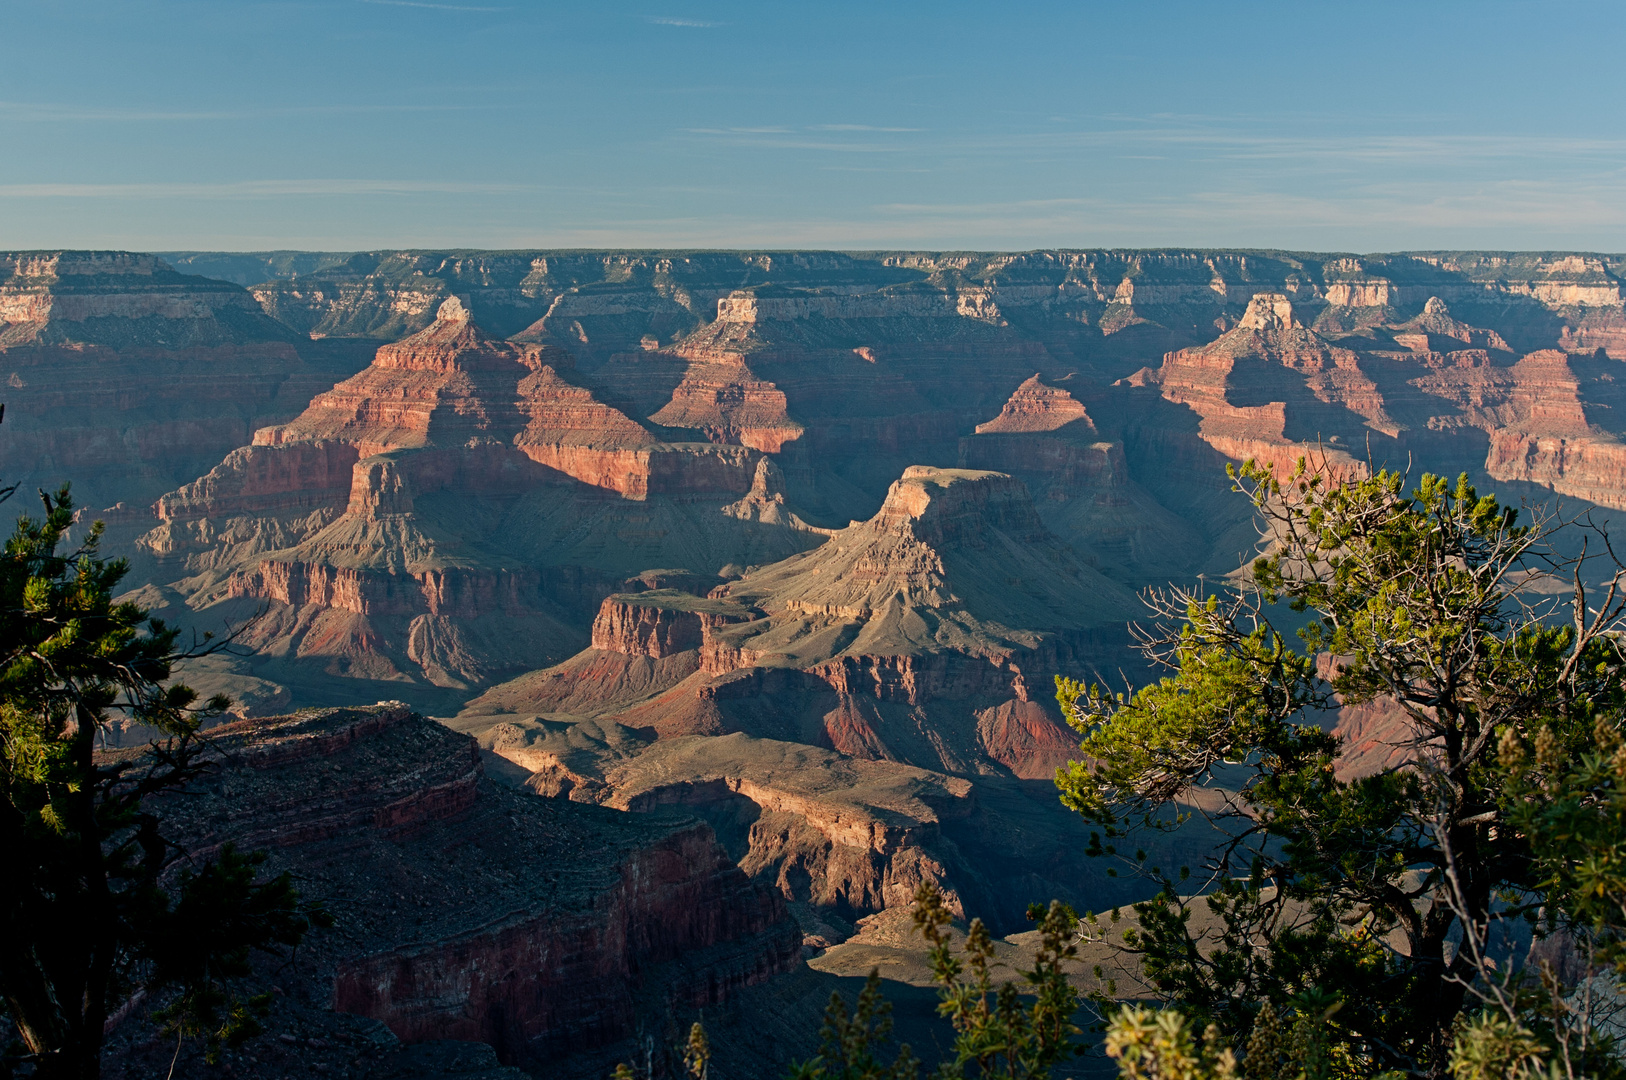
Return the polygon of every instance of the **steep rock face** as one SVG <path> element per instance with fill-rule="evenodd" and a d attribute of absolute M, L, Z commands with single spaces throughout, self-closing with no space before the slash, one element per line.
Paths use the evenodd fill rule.
<path fill-rule="evenodd" d="M 1104 439 L 1082 405 L 1066 389 L 1045 385 L 1037 373 L 1018 388 L 996 418 L 978 425 L 973 434 L 959 440 L 960 467 L 1006 472 L 1021 478 L 1031 491 L 1041 519 L 1054 534 L 1068 538 L 1108 575 L 1135 580 L 1172 576 L 1188 569 L 1204 546 L 1192 527 L 1160 504 L 1131 476 L 1123 442 Z"/>
<path fill-rule="evenodd" d="M 741 446 L 667 443 L 559 374 L 568 357 L 549 347 L 496 341 L 477 329 L 459 298 L 451 297 L 429 329 L 379 349 L 370 369 L 317 397 L 296 420 L 265 430 L 206 477 L 159 500 L 161 526 L 143 539 L 148 551 L 186 569 L 193 606 L 258 598 L 280 607 L 247 632 L 261 651 L 324 664 L 326 674 L 464 687 L 569 655 L 580 648 L 587 626 L 571 627 L 542 568 L 572 561 L 583 548 L 610 559 L 610 581 L 653 565 L 672 565 L 666 553 L 713 572 L 732 558 L 788 553 L 810 543 L 794 518 L 724 512 L 759 486 L 758 452 Z M 648 563 L 629 539 L 628 521 L 641 516 L 653 548 Z"/>
<path fill-rule="evenodd" d="M 675 806 L 704 815 L 743 870 L 787 899 L 850 920 L 891 908 L 907 910 L 920 883 L 937 883 L 955 908 L 1012 929 L 1025 924 L 1023 912 L 1029 892 L 1111 904 L 1123 893 L 1081 854 L 1088 841 L 1080 820 L 1060 809 L 1046 787 L 994 776 L 965 778 L 891 762 L 854 758 L 830 749 L 737 733 L 712 737 L 687 735 L 657 740 L 612 721 L 512 718 L 485 729 L 481 744 L 533 772 L 528 786 L 551 797 L 647 812 Z"/>
<path fill-rule="evenodd" d="M 442 303 L 436 323 L 419 333 L 379 349 L 369 369 L 314 399 L 304 413 L 290 423 L 256 432 L 255 443 L 270 446 L 318 440 L 341 440 L 355 444 L 363 457 L 390 450 L 434 444 L 456 446 L 470 438 L 510 436 L 520 424 L 517 386 L 522 379 L 560 357 L 537 346 L 516 346 L 488 338 L 474 325 L 462 303 L 455 296 Z"/>
<path fill-rule="evenodd" d="M 246 291 L 230 283 L 181 274 L 155 256 L 122 252 L 61 252 L 0 253 L 0 349 L 21 346 L 99 345 L 108 348 L 203 348 L 268 341 L 288 342 L 294 339 L 287 329 L 266 316 Z"/>
<path fill-rule="evenodd" d="M 1329 465 L 1342 473 L 1359 474 L 1364 465 L 1335 445 L 1364 430 L 1393 437 L 1399 431 L 1384 411 L 1382 396 L 1353 351 L 1335 346 L 1301 323 L 1287 297 L 1279 294 L 1257 294 L 1236 327 L 1209 345 L 1170 354 L 1148 380 L 1159 387 L 1165 399 L 1188 408 L 1200 416 L 1199 437 L 1226 457 L 1238 460 L 1250 458 L 1274 465 L 1284 475 L 1310 446 L 1321 442 Z"/>
<path fill-rule="evenodd" d="M 714 822 L 735 821 L 741 865 L 795 899 L 853 916 L 900 903 L 924 879 L 944 883 L 983 909 L 1011 910 L 1016 896 L 982 876 L 937 826 L 874 831 L 893 813 L 862 777 L 904 774 L 969 793 L 963 776 L 999 784 L 1049 776 L 1076 753 L 1076 741 L 1031 682 L 1045 685 L 1054 671 L 1086 672 L 1116 647 L 1112 624 L 1132 607 L 1128 592 L 1082 564 L 1043 526 L 1022 483 L 1005 474 L 915 467 L 897 481 L 876 516 L 837 532 L 820 548 L 717 586 L 711 599 L 647 593 L 605 601 L 590 650 L 565 663 L 493 688 L 470 703 L 458 724 L 487 732 L 493 751 L 532 771 L 535 788 L 552 795 L 642 810 L 668 799 L 707 809 Z M 817 754 L 830 778 L 816 797 L 788 794 L 799 780 L 750 764 L 759 756 L 780 757 Z M 975 816 L 968 803 L 954 803 L 956 820 L 976 817 L 975 836 L 1002 834 L 1013 826 L 1009 808 Z"/>
<path fill-rule="evenodd" d="M 1502 336 L 1455 319 L 1445 304 L 1432 297 L 1418 317 L 1397 326 L 1369 328 L 1334 345 L 1301 325 L 1285 298 L 1260 295 L 1238 327 L 1205 347 L 1168 355 L 1162 367 L 1131 382 L 1158 387 L 1163 397 L 1198 416 L 1197 436 L 1230 460 L 1252 457 L 1283 472 L 1305 453 L 1342 475 L 1361 475 L 1368 453 L 1380 464 L 1398 464 L 1407 453 L 1440 471 L 1478 471 L 1494 480 L 1520 480 L 1611 507 L 1626 507 L 1620 446 L 1622 393 L 1612 360 L 1543 348 L 1515 358 Z M 1483 442 L 1466 434 L 1483 431 Z M 1183 436 L 1166 430 L 1166 440 Z"/>
<path fill-rule="evenodd" d="M 380 1020 L 406 1043 L 448 1039 L 488 1042 L 504 1061 L 533 1067 L 631 1036 L 642 1011 L 714 1005 L 741 988 L 796 965 L 801 935 L 776 894 L 752 884 L 717 846 L 710 828 L 697 819 L 623 814 L 503 789 L 484 778 L 474 742 L 394 705 L 367 709 L 322 711 L 232 725 L 216 733 L 230 763 L 165 809 L 192 852 L 204 858 L 227 842 L 270 852 L 270 870 L 294 872 L 303 890 L 345 910 L 365 908 L 368 918 L 348 921 L 346 934 L 314 934 L 297 971 L 279 973 L 278 981 L 302 1001 Z"/>
<path fill-rule="evenodd" d="M 761 570 L 724 587 L 727 597 L 787 616 L 786 624 L 810 618 L 846 620 L 856 632 L 837 653 L 861 653 L 872 644 L 889 655 L 961 645 L 973 654 L 1033 645 L 1045 630 L 1106 624 L 1130 610 L 1127 593 L 1083 564 L 1045 529 L 1022 482 L 1004 474 L 914 466 L 894 483 L 876 516 L 839 531 L 821 548 Z M 916 620 L 927 618 L 937 625 L 932 631 Z M 795 632 L 783 645 L 794 650 Z M 753 633 L 752 640 L 763 646 L 768 641 Z"/>
<path fill-rule="evenodd" d="M 906 761 L 922 767 L 1047 778 L 1071 754 L 1073 739 L 1028 685 L 1060 670 L 1086 670 L 1110 653 L 1114 623 L 1134 610 L 1129 593 L 1084 565 L 1045 530 L 1020 482 L 1001 474 L 915 468 L 904 475 L 876 517 L 838 532 L 822 547 L 717 587 L 712 600 L 656 592 L 605 600 L 588 654 L 493 689 L 468 705 L 470 715 L 515 712 L 607 717 L 666 736 L 737 731 L 814 743 L 859 757 Z"/>
<path fill-rule="evenodd" d="M 641 813 L 671 805 L 707 810 L 720 820 L 749 806 L 741 869 L 792 900 L 804 900 L 848 918 L 890 907 L 908 907 L 920 885 L 929 882 L 948 889 L 948 902 L 963 913 L 963 902 L 955 889 L 956 879 L 975 882 L 976 876 L 952 843 L 944 843 L 942 821 L 967 818 L 976 809 L 970 782 L 887 763 L 858 763 L 795 745 L 731 735 L 718 740 L 683 738 L 664 742 L 610 769 L 604 776 L 605 804 Z"/>
<path fill-rule="evenodd" d="M 976 434 L 1048 433 L 1066 429 L 1069 435 L 1081 438 L 1096 436 L 1098 432 L 1083 405 L 1064 389 L 1045 385 L 1041 380 L 1041 375 L 1036 373 L 1015 391 L 995 419 L 976 426 Z"/>
<path fill-rule="evenodd" d="M 1431 296 L 1418 316 L 1396 328 L 1393 335 L 1396 342 L 1417 352 L 1448 352 L 1466 349 L 1480 349 L 1511 353 L 1510 347 L 1496 331 L 1474 327 L 1453 317 L 1445 303 L 1436 296 Z"/>
<path fill-rule="evenodd" d="M 644 592 L 616 595 L 606 598 L 593 625 L 591 647 L 630 656 L 646 656 L 657 659 L 700 648 L 710 632 L 717 627 L 748 620 L 754 616 L 750 610 L 728 602 L 698 598 L 675 590 L 653 590 Z"/>
<path fill-rule="evenodd" d="M 861 256 L 808 252 L 373 252 L 342 258 L 274 253 L 262 257 L 189 255 L 187 265 L 246 285 L 257 272 L 271 279 L 253 289 L 266 310 L 304 335 L 394 338 L 425 327 L 446 295 L 467 296 L 484 326 L 572 349 L 591 368 L 621 350 L 669 346 L 705 323 L 734 326 L 794 323 L 818 337 L 817 326 L 846 328 L 862 338 L 884 323 L 1007 323 L 1098 369 L 1109 381 L 1130 373 L 1156 355 L 1205 342 L 1234 326 L 1255 293 L 1280 293 L 1297 306 L 1309 324 L 1333 333 L 1413 319 L 1430 298 L 1450 306 L 1466 321 L 1499 335 L 1519 352 L 1552 346 L 1585 353 L 1604 346 L 1616 359 L 1626 356 L 1626 307 L 1620 299 L 1621 256 L 1444 252 L 1362 257 L 1295 252 L 1073 250 L 978 254 L 915 252 Z"/>
<path fill-rule="evenodd" d="M 701 430 L 714 441 L 737 443 L 770 453 L 777 453 L 803 433 L 803 427 L 788 416 L 786 395 L 772 383 L 759 379 L 741 362 L 704 362 L 691 365 L 680 384 L 673 389 L 671 401 L 649 418 L 652 422 L 671 427 Z"/>
<path fill-rule="evenodd" d="M 864 339 L 907 324 L 916 341 L 954 337 L 953 324 L 1008 325 L 1108 381 L 1128 374 L 1158 355 L 1205 342 L 1234 326 L 1255 293 L 1280 293 L 1300 309 L 1307 324 L 1333 333 L 1411 320 L 1431 298 L 1524 352 L 1549 346 L 1587 353 L 1602 346 L 1617 358 L 1626 356 L 1626 306 L 1620 301 L 1621 256 L 1447 252 L 1365 257 L 1276 252 L 1078 250 L 980 254 L 917 252 L 860 256 L 804 252 L 697 253 L 629 252 L 378 252 L 316 262 L 267 255 L 259 264 L 274 280 L 254 287 L 266 310 L 303 333 L 393 338 L 424 327 L 446 295 L 467 296 L 481 322 L 507 335 L 523 327 L 525 340 L 565 346 L 593 368 L 619 351 L 668 347 L 704 324 L 718 323 L 718 346 L 727 352 L 729 334 L 749 336 L 775 324 L 797 326 L 804 340 L 845 338 L 844 348 L 882 344 Z M 239 255 L 213 261 L 194 255 L 188 264 L 246 283 L 253 272 Z"/>
<path fill-rule="evenodd" d="M 9 482 L 48 487 L 72 480 L 81 501 L 96 509 L 122 501 L 129 509 L 122 515 L 137 523 L 154 497 L 205 470 L 260 425 L 293 416 L 312 395 L 352 371 L 343 352 L 296 351 L 294 334 L 264 315 L 247 291 L 226 282 L 180 274 L 153 256 L 114 252 L 0 253 L 0 379 L 6 381 L 7 422 L 0 443 L 0 465 Z"/>

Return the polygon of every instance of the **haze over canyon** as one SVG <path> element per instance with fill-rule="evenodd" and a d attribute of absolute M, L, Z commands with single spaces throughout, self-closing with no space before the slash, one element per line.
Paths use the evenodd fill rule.
<path fill-rule="evenodd" d="M 288 988 L 320 1047 L 374 1045 L 406 1062 L 393 1040 L 489 1043 L 496 1059 L 421 1065 L 432 1076 L 562 1060 L 589 1076 L 636 1037 L 640 1016 L 707 1006 L 771 1015 L 773 997 L 842 943 L 878 941 L 925 881 L 1005 935 L 1023 929 L 1026 905 L 1056 897 L 1095 911 L 1136 897 L 1084 854 L 1088 830 L 1058 802 L 1051 777 L 1078 749 L 1053 700 L 1054 677 L 1143 677 L 1128 631 L 1142 588 L 1228 576 L 1259 550 L 1251 505 L 1232 492 L 1224 466 L 1252 458 L 1283 470 L 1308 453 L 1344 476 L 1387 465 L 1469 477 L 1505 498 L 1626 512 L 1626 255 L 1449 252 L 1373 255 L 1167 249 L 1027 252 L 385 251 L 353 254 L 69 251 L 0 253 L 0 477 L 25 491 L 71 481 L 85 518 L 107 522 L 106 551 L 130 558 L 130 597 L 188 631 L 237 633 L 233 646 L 182 669 L 189 685 L 236 699 L 232 763 L 186 815 L 196 844 L 252 843 L 336 896 L 395 895 L 359 934 L 321 944 Z M 1381 707 L 1344 710 L 1350 769 L 1375 767 L 1388 754 Z M 130 1076 L 160 1051 L 131 1044 Z M 611 988 L 566 1001 L 578 979 Z M 1170 854 L 1202 841 L 1175 833 Z"/>

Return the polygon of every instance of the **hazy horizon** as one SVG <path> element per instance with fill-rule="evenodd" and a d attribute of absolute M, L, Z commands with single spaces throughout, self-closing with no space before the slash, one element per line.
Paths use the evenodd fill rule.
<path fill-rule="evenodd" d="M 1626 37 L 1626 9 L 1594 0 L 1317 7 L 1269 3 L 1030 4 L 1014 10 L 967 4 L 628 3 L 612 9 L 537 3 L 313 0 L 87 0 L 11 11 L 6 70 L 0 74 L 0 247 L 202 251 L 589 248 L 1007 251 L 1043 248 L 1247 248 L 1326 252 L 1626 250 L 1626 128 L 1608 72 Z"/>

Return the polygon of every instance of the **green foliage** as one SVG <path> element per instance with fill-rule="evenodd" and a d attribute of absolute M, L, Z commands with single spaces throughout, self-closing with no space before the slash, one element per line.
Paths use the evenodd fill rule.
<path fill-rule="evenodd" d="M 950 1019 L 956 1032 L 956 1061 L 944 1069 L 943 1076 L 963 1077 L 974 1066 L 976 1077 L 1015 1080 L 1050 1077 L 1051 1069 L 1080 1055 L 1084 1048 L 1075 1038 L 1081 1031 L 1072 1020 L 1080 1004 L 1080 995 L 1065 973 L 1064 964 L 1076 957 L 1077 917 L 1061 903 L 1029 908 L 1028 917 L 1037 923 L 1042 937 L 1031 969 L 1019 971 L 1020 984 L 1008 981 L 993 986 L 993 941 L 981 919 L 972 919 L 959 957 L 954 954 L 950 932 L 952 916 L 939 889 L 927 882 L 920 887 L 915 898 L 914 925 L 930 944 L 933 975 L 940 988 L 940 1014 Z"/>
<path fill-rule="evenodd" d="M 682 1042 L 665 1044 L 657 1054 L 656 1039 L 650 1035 L 643 1036 L 644 1063 L 640 1069 L 626 1062 L 618 1063 L 611 1075 L 611 1080 L 654 1080 L 658 1077 L 684 1076 L 694 1080 L 707 1080 L 713 1053 L 704 1025 L 699 1019 L 691 1024 Z M 667 1039 L 677 1035 L 676 1029 L 669 1029 Z"/>
<path fill-rule="evenodd" d="M 1287 1014 L 1279 1015 L 1269 1003 L 1262 1005 L 1246 1044 L 1246 1055 L 1239 1065 L 1231 1045 L 1235 1040 L 1210 1023 L 1198 1038 L 1193 1021 L 1178 1009 L 1153 1010 L 1130 1006 L 1117 1011 L 1108 1024 L 1105 1046 L 1108 1056 L 1116 1060 L 1122 1080 L 1347 1080 L 1373 1076 L 1370 1064 L 1351 1058 L 1329 1025 L 1341 1004 L 1323 995 L 1309 995 L 1299 999 Z M 1386 1073 L 1374 1080 L 1401 1080 L 1402 1073 Z"/>
<path fill-rule="evenodd" d="M 1567 748 L 1550 727 L 1540 728 L 1528 747 L 1515 727 L 1504 728 L 1500 740 L 1500 775 L 1505 780 L 1500 808 L 1512 826 L 1531 838 L 1538 886 L 1551 911 L 1563 915 L 1577 932 L 1589 935 L 1601 961 L 1626 974 L 1626 743 L 1612 718 L 1601 714 L 1595 723 L 1592 744 Z"/>
<path fill-rule="evenodd" d="M 1162 997 L 1228 1032 L 1249 1031 L 1261 1000 L 1280 1012 L 1307 992 L 1324 991 L 1343 1003 L 1333 1026 L 1350 1059 L 1441 1075 L 1447 1066 L 1456 1020 L 1492 966 L 1484 946 L 1492 923 L 1554 903 L 1596 928 L 1620 921 L 1619 779 L 1605 742 L 1619 735 L 1623 714 L 1620 575 L 1597 598 L 1586 595 L 1587 555 L 1565 561 L 1552 550 L 1553 520 L 1519 525 L 1516 513 L 1467 483 L 1425 475 L 1410 495 L 1396 472 L 1335 483 L 1303 462 L 1284 480 L 1250 462 L 1232 476 L 1268 524 L 1272 544 L 1239 586 L 1211 596 L 1179 589 L 1148 596 L 1160 624 L 1142 632 L 1142 651 L 1170 674 L 1129 694 L 1058 679 L 1058 697 L 1087 757 L 1057 775 L 1063 800 L 1100 829 L 1091 848 L 1110 856 L 1136 831 L 1178 826 L 1199 802 L 1222 833 L 1217 856 L 1193 881 L 1135 861 L 1161 888 L 1156 900 L 1136 906 L 1140 927 L 1125 941 Z M 1317 719 L 1339 701 L 1388 703 L 1403 730 L 1402 763 L 1352 778 L 1335 772 L 1342 747 Z M 1569 599 L 1533 605 L 1518 590 L 1535 570 L 1559 570 L 1574 579 Z M 1278 603 L 1311 618 L 1296 648 L 1272 625 L 1268 611 Z M 1536 767 L 1510 775 L 1509 754 L 1536 745 Z M 1191 923 L 1195 904 L 1206 904 L 1214 930 L 1201 942 Z M 1584 520 L 1565 524 L 1607 542 L 1603 530 Z"/>
<path fill-rule="evenodd" d="M 974 918 L 958 956 L 950 929 L 954 918 L 940 890 L 927 882 L 916 892 L 913 923 L 931 946 L 932 975 L 939 986 L 939 1013 L 950 1020 L 955 1031 L 954 1060 L 942 1063 L 934 1075 L 942 1080 L 972 1076 L 986 1080 L 1047 1080 L 1054 1069 L 1084 1053 L 1073 1018 L 1080 1005 L 1080 995 L 1069 981 L 1063 965 L 1076 958 L 1077 917 L 1061 903 L 1031 907 L 1027 915 L 1039 925 L 1040 941 L 1031 969 L 1019 971 L 1020 982 L 994 983 L 994 946 L 984 923 Z M 851 1015 L 839 993 L 833 994 L 825 1015 L 820 1054 L 788 1072 L 786 1080 L 914 1080 L 920 1064 L 905 1044 L 889 1065 L 876 1055 L 892 1029 L 891 1006 L 882 998 L 879 971 L 872 970 Z"/>
<path fill-rule="evenodd" d="M 703 1025 L 700 1021 L 695 1021 L 691 1026 L 688 1037 L 683 1049 L 682 1063 L 685 1070 L 693 1080 L 706 1080 L 711 1056 L 711 1049 Z"/>
<path fill-rule="evenodd" d="M 1475 1017 L 1462 1027 L 1453 1045 L 1451 1073 L 1454 1080 L 1531 1080 L 1548 1075 L 1547 1057 L 1548 1047 L 1525 1027 L 1500 1015 L 1485 1013 Z"/>
<path fill-rule="evenodd" d="M 821 1030 L 821 1049 L 816 1057 L 794 1066 L 787 1076 L 791 1080 L 915 1080 L 920 1064 L 907 1045 L 901 1046 L 890 1065 L 877 1058 L 878 1049 L 888 1040 L 892 1026 L 890 1003 L 882 997 L 879 971 L 872 968 L 851 1015 L 838 991 L 833 992 L 825 1013 L 825 1022 Z"/>
<path fill-rule="evenodd" d="M 234 983 L 251 975 L 252 950 L 282 946 L 296 948 L 311 925 L 331 926 L 331 917 L 320 907 L 301 909 L 290 876 L 285 873 L 263 883 L 256 883 L 257 867 L 265 861 L 264 853 L 240 854 L 228 843 L 217 858 L 196 873 L 182 869 L 174 892 L 177 898 L 172 909 L 155 911 L 142 945 L 151 965 L 150 984 L 178 987 L 179 993 L 155 1015 L 177 1036 L 201 1038 L 207 1045 L 206 1060 L 215 1063 L 223 1046 L 236 1046 L 262 1032 L 259 1020 L 269 1010 L 269 993 L 239 999 L 233 992 Z"/>
<path fill-rule="evenodd" d="M 43 519 L 21 518 L 0 556 L 0 847 L 7 861 L 0 879 L 0 914 L 9 929 L 0 939 L 0 994 L 36 1077 L 97 1076 L 104 1023 L 111 1005 L 170 986 L 176 995 L 163 1014 L 175 1031 L 207 1033 L 213 1046 L 252 1029 L 255 1003 L 234 1000 L 227 984 L 246 969 L 250 951 L 296 945 L 308 926 L 286 877 L 264 884 L 254 881 L 255 859 L 231 852 L 166 886 L 163 876 L 175 855 L 153 810 L 152 797 L 185 784 L 208 767 L 199 727 L 230 704 L 219 697 L 197 709 L 195 693 L 183 685 L 165 686 L 176 658 L 177 633 L 132 604 L 112 602 L 126 563 L 101 557 L 99 523 L 76 550 L 61 551 L 75 515 L 66 489 L 44 499 Z M 150 725 L 159 733 L 145 754 L 104 761 L 96 756 L 97 736 L 114 712 Z"/>
<path fill-rule="evenodd" d="M 1223 1045 L 1217 1029 L 1210 1024 L 1199 1041 L 1186 1017 L 1174 1009 L 1155 1011 L 1133 1006 L 1123 1009 L 1110 1021 L 1105 1042 L 1106 1054 L 1118 1062 L 1121 1077 L 1125 1080 L 1237 1080 L 1239 1075 L 1233 1051 Z"/>

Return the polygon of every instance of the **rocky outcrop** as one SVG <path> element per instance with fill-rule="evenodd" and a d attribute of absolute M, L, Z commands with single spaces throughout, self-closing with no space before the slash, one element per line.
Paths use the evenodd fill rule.
<path fill-rule="evenodd" d="M 957 911 L 979 914 L 997 928 L 1021 926 L 1028 893 L 1110 902 L 1115 888 L 1081 854 L 1086 840 L 1080 822 L 1038 789 L 996 776 L 966 778 L 743 733 L 658 739 L 611 721 L 514 718 L 486 728 L 482 743 L 504 758 L 533 771 L 527 786 L 552 798 L 622 807 L 641 814 L 675 806 L 704 816 L 743 870 L 793 903 L 809 905 L 837 923 L 889 909 L 907 911 L 921 882 L 937 884 Z"/>
<path fill-rule="evenodd" d="M 1465 349 L 1480 349 L 1502 352 L 1512 351 L 1504 339 L 1495 331 L 1474 327 L 1452 317 L 1446 304 L 1437 297 L 1431 296 L 1418 316 L 1393 330 L 1394 341 L 1416 352 L 1450 352 Z"/>
<path fill-rule="evenodd" d="M 1010 473 L 1027 483 L 1042 521 L 1055 535 L 1067 537 L 1103 571 L 1122 580 L 1167 579 L 1189 568 L 1191 557 L 1203 547 L 1190 525 L 1165 508 L 1132 476 L 1122 441 L 1104 439 L 1082 404 L 1066 389 L 1046 385 L 1037 374 L 1021 385 L 994 419 L 978 425 L 974 433 L 959 440 L 960 467 Z"/>
<path fill-rule="evenodd" d="M 952 647 L 964 611 L 965 645 L 974 653 L 998 640 L 1029 647 L 1045 629 L 1077 628 L 1109 622 L 1130 610 L 1126 592 L 1083 564 L 1044 527 L 1022 482 L 1004 474 L 914 466 L 893 484 L 875 517 L 835 533 L 825 545 L 724 586 L 726 596 L 802 622 L 810 618 L 847 621 L 858 632 L 843 653 L 865 652 L 872 641 L 890 654 L 929 647 Z M 909 629 L 908 610 L 920 612 L 939 624 L 935 631 Z"/>
<path fill-rule="evenodd" d="M 1017 253 L 887 253 L 869 257 L 809 252 L 689 253 L 639 252 L 376 252 L 317 263 L 280 256 L 261 259 L 262 273 L 281 277 L 254 288 L 265 309 L 303 334 L 395 337 L 423 328 L 446 295 L 466 296 L 484 325 L 570 348 L 594 361 L 650 341 L 663 348 L 704 324 L 959 322 L 1044 326 L 1045 334 L 1092 345 L 1097 356 L 1114 355 L 1120 343 L 1158 342 L 1149 355 L 1206 340 L 1233 326 L 1255 293 L 1280 293 L 1305 312 L 1308 322 L 1331 328 L 1405 322 L 1434 298 L 1513 343 L 1521 351 L 1560 344 L 1575 352 L 1604 346 L 1619 358 L 1626 335 L 1619 284 L 1621 256 L 1447 252 L 1365 257 L 1284 252 L 1073 250 Z M 244 282 L 238 263 L 194 255 L 190 264 Z"/>
<path fill-rule="evenodd" d="M 804 525 L 789 513 L 745 513 L 735 505 L 761 487 L 760 452 L 738 445 L 664 442 L 560 373 L 570 358 L 549 346 L 502 342 L 483 334 L 455 295 L 441 303 L 438 321 L 419 333 L 379 349 L 368 370 L 316 397 L 299 418 L 265 430 L 203 478 L 158 500 L 161 525 L 143 539 L 146 549 L 191 573 L 184 586 L 196 607 L 239 600 L 271 602 L 276 610 L 246 633 L 258 648 L 309 662 L 321 657 L 329 676 L 419 680 L 445 687 L 470 686 L 567 656 L 581 647 L 587 626 L 568 627 L 545 567 L 575 562 L 584 549 L 609 562 L 610 582 L 653 565 L 696 565 L 714 572 L 733 559 L 751 559 L 763 546 L 776 557 L 809 545 Z M 629 540 L 629 519 L 642 519 L 639 532 L 655 541 L 647 560 Z M 627 509 L 627 502 L 655 503 L 655 509 Z"/>
<path fill-rule="evenodd" d="M 265 316 L 247 292 L 230 283 L 180 274 L 153 256 L 114 252 L 0 253 L 0 379 L 6 382 L 7 423 L 0 444 L 0 466 L 9 483 L 52 489 L 71 480 L 81 501 L 96 510 L 122 502 L 128 509 L 119 525 L 140 523 L 152 498 L 201 473 L 233 447 L 246 443 L 255 427 L 294 416 L 314 394 L 354 370 L 343 351 L 298 350 L 290 330 Z"/>
<path fill-rule="evenodd" d="M 675 590 L 652 590 L 607 597 L 593 625 L 591 648 L 633 656 L 646 656 L 657 659 L 700 648 L 715 628 L 752 619 L 760 614 L 730 602 L 700 598 Z"/>
<path fill-rule="evenodd" d="M 469 704 L 468 716 L 523 712 L 607 719 L 663 737 L 737 732 L 822 745 L 850 756 L 958 772 L 1050 777 L 1075 744 L 1039 690 L 1056 671 L 1087 671 L 1111 652 L 1121 621 L 1134 609 L 1129 593 L 1083 564 L 1044 528 L 1021 482 L 1002 474 L 916 467 L 905 472 L 873 519 L 837 532 L 820 548 L 719 585 L 707 601 L 679 594 L 646 593 L 606 600 L 594 629 L 593 649 L 564 664 L 493 689 Z"/>
<path fill-rule="evenodd" d="M 185 349 L 295 340 L 288 329 L 265 315 L 248 292 L 227 282 L 181 274 L 154 256 L 133 252 L 54 252 L 0 253 L 0 348 L 93 345 L 112 349 L 143 348 Z"/>
<path fill-rule="evenodd" d="M 976 426 L 976 434 L 1016 434 L 1049 433 L 1065 429 L 1068 435 L 1077 438 L 1088 438 L 1099 434 L 1084 407 L 1066 390 L 1045 385 L 1041 380 L 1041 375 L 1036 373 L 1016 390 L 995 419 Z"/>
<path fill-rule="evenodd" d="M 786 444 L 798 438 L 805 429 L 788 415 L 786 395 L 772 383 L 756 378 L 742 362 L 706 362 L 691 364 L 682 381 L 673 391 L 671 401 L 649 419 L 664 426 L 699 430 L 715 441 L 737 443 L 770 453 L 780 453 Z"/>
<path fill-rule="evenodd" d="M 165 815 L 194 857 L 205 857 L 227 842 L 268 851 L 270 872 L 289 871 L 340 914 L 343 932 L 313 934 L 297 970 L 278 969 L 280 991 L 307 1005 L 379 1020 L 407 1044 L 450 1039 L 489 1043 L 505 1062 L 535 1067 L 630 1037 L 649 1016 L 718 1004 L 740 989 L 795 966 L 802 937 L 777 895 L 750 882 L 717 845 L 711 828 L 696 818 L 628 814 L 512 791 L 485 779 L 474 742 L 395 705 L 326 711 L 233 724 L 212 734 L 227 763 L 189 793 L 166 800 Z"/>
<path fill-rule="evenodd" d="M 1237 326 L 1209 345 L 1170 354 L 1147 381 L 1158 386 L 1166 400 L 1189 408 L 1200 417 L 1199 437 L 1223 455 L 1234 460 L 1253 459 L 1273 466 L 1284 476 L 1299 458 L 1314 450 L 1340 475 L 1360 475 L 1365 466 L 1338 445 L 1368 431 L 1392 438 L 1399 430 L 1384 411 L 1382 397 L 1354 351 L 1335 346 L 1302 324 L 1285 295 L 1264 293 L 1255 296 Z"/>

